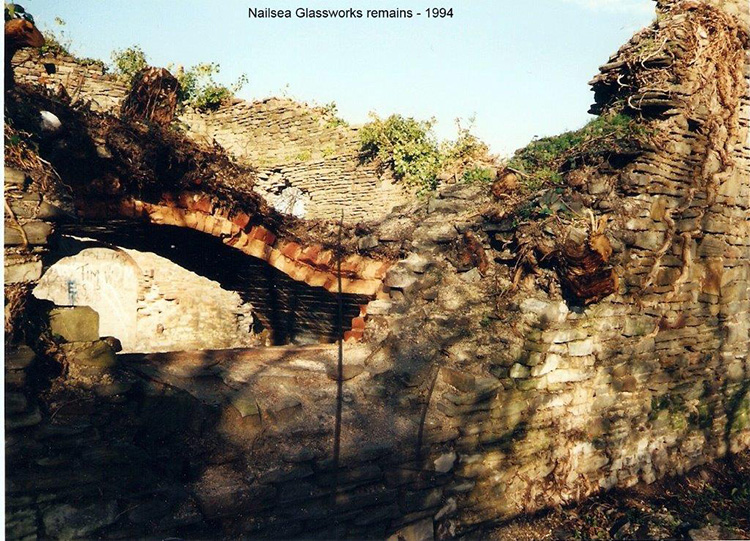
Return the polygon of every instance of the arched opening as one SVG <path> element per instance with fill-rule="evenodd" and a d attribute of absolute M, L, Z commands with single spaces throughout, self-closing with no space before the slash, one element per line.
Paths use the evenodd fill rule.
<path fill-rule="evenodd" d="M 70 259 L 72 237 L 85 237 L 107 245 L 110 252 L 125 254 L 132 260 L 140 273 L 136 306 L 136 338 L 128 351 L 148 352 L 193 349 L 219 349 L 271 345 L 332 343 L 351 327 L 352 319 L 360 315 L 361 305 L 369 303 L 370 297 L 343 294 L 343 329 L 339 329 L 337 296 L 319 287 L 313 287 L 289 277 L 264 261 L 249 256 L 223 243 L 217 238 L 188 228 L 119 221 L 104 224 L 70 225 L 61 227 L 60 256 L 65 256 L 49 270 L 59 275 L 62 269 L 54 270 L 63 263 L 64 268 L 89 265 L 85 257 L 77 262 Z M 61 291 L 53 300 L 71 304 Z M 106 302 L 100 301 L 99 306 L 106 307 Z M 55 282 L 63 281 L 57 276 Z"/>
<path fill-rule="evenodd" d="M 74 250 L 78 252 L 62 258 L 53 265 L 42 277 L 33 294 L 38 298 L 49 300 L 58 305 L 67 306 L 91 306 L 99 315 L 99 336 L 116 336 L 126 349 L 132 350 L 137 340 L 137 309 L 140 269 L 135 261 L 124 251 L 94 245 L 74 239 L 62 242 L 61 248 L 67 252 Z"/>

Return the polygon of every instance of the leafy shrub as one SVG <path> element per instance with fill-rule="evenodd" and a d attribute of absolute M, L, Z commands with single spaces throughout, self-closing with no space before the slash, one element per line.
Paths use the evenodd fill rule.
<path fill-rule="evenodd" d="M 442 171 L 449 176 L 469 182 L 493 180 L 493 170 L 487 166 L 491 159 L 489 155 L 489 147 L 470 131 L 474 123 L 474 118 L 470 118 L 468 127 L 462 126 L 460 119 L 456 119 L 456 123 L 458 134 L 457 138 L 453 141 L 444 142 L 441 146 L 442 164 Z"/>
<path fill-rule="evenodd" d="M 419 121 L 399 115 L 393 115 L 384 120 L 372 114 L 373 120 L 361 128 L 360 135 L 362 156 L 364 160 L 378 159 L 381 164 L 392 168 L 397 179 L 402 180 L 406 185 L 417 187 L 419 194 L 433 190 L 438 186 L 438 177 L 452 177 L 457 180 L 462 178 L 470 182 L 491 179 L 493 172 L 488 165 L 491 161 L 488 147 L 458 121 L 458 139 L 439 144 L 432 130 L 435 120 Z"/>
<path fill-rule="evenodd" d="M 135 45 L 122 50 L 117 50 L 112 53 L 112 58 L 114 65 L 114 72 L 121 75 L 127 80 L 129 84 L 134 80 L 135 75 L 148 65 L 146 55 L 139 46 Z"/>
<path fill-rule="evenodd" d="M 193 66 L 187 70 L 178 68 L 175 76 L 180 84 L 180 88 L 178 92 L 178 102 L 188 105 L 200 110 L 215 110 L 223 103 L 232 98 L 247 82 L 247 77 L 243 75 L 229 88 L 214 81 L 214 75 L 220 72 L 220 65 L 216 63 L 202 63 Z"/>
<path fill-rule="evenodd" d="M 634 119 L 622 114 L 611 114 L 596 118 L 579 130 L 566 132 L 562 134 L 533 141 L 526 147 L 517 151 L 507 164 L 509 168 L 520 173 L 527 188 L 534 190 L 544 186 L 562 184 L 564 172 L 585 165 L 592 165 L 616 154 L 625 154 L 637 152 L 646 141 L 649 135 L 644 127 Z"/>
<path fill-rule="evenodd" d="M 247 82 L 247 78 L 244 74 L 230 87 L 219 84 L 214 80 L 214 75 L 220 72 L 220 66 L 216 63 L 200 63 L 186 70 L 181 67 L 177 68 L 175 75 L 179 83 L 177 98 L 179 104 L 188 105 L 200 110 L 214 110 L 234 96 Z M 147 57 L 141 48 L 136 45 L 126 49 L 115 51 L 112 56 L 115 72 L 125 77 L 131 84 L 135 75 L 148 65 Z M 167 67 L 171 71 L 175 71 L 172 64 Z"/>
<path fill-rule="evenodd" d="M 72 56 L 71 52 L 72 40 L 67 34 L 64 29 L 66 22 L 58 16 L 54 18 L 55 29 L 46 28 L 42 32 L 45 39 L 45 43 L 40 49 L 41 54 L 51 54 L 56 55 L 58 54 Z"/>
<path fill-rule="evenodd" d="M 474 183 L 481 182 L 488 183 L 493 181 L 495 177 L 491 168 L 477 166 L 464 170 L 462 178 L 463 181 L 469 183 Z"/>
<path fill-rule="evenodd" d="M 464 168 L 477 161 L 483 161 L 488 157 L 489 149 L 486 144 L 473 134 L 471 132 L 474 122 L 474 117 L 470 118 L 468 127 L 463 127 L 460 119 L 456 119 L 456 123 L 458 135 L 455 141 L 450 141 L 443 143 L 441 149 L 446 165 L 457 167 Z"/>
<path fill-rule="evenodd" d="M 434 189 L 437 185 L 437 178 L 442 160 L 436 139 L 431 131 L 435 120 L 419 121 L 399 115 L 392 115 L 384 120 L 374 115 L 370 116 L 374 119 L 360 130 L 361 148 L 364 159 L 378 159 L 382 164 L 392 167 L 396 178 L 403 181 L 406 185 L 417 187 L 420 192 Z"/>

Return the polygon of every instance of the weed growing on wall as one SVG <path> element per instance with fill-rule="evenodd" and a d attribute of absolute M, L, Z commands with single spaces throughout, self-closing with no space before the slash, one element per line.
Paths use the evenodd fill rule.
<path fill-rule="evenodd" d="M 436 139 L 432 131 L 435 120 L 419 121 L 399 115 L 392 115 L 384 120 L 371 113 L 372 121 L 361 128 L 360 136 L 363 158 L 367 160 L 376 159 L 382 164 L 392 168 L 397 179 L 402 180 L 406 185 L 415 187 L 421 192 L 432 190 L 437 186 L 437 178 L 441 164 L 441 153 Z"/>
<path fill-rule="evenodd" d="M 384 120 L 372 114 L 373 120 L 362 128 L 360 134 L 362 155 L 365 160 L 377 159 L 381 164 L 392 168 L 396 177 L 408 186 L 416 187 L 419 193 L 431 191 L 437 187 L 439 176 L 461 180 L 474 181 L 493 178 L 494 170 L 487 165 L 491 162 L 487 146 L 471 133 L 470 128 L 463 128 L 457 120 L 459 134 L 456 140 L 438 143 L 433 131 L 435 119 L 420 121 L 398 115 L 392 115 Z"/>
<path fill-rule="evenodd" d="M 531 191 L 546 186 L 563 184 L 563 174 L 582 165 L 594 165 L 606 159 L 611 155 L 637 152 L 648 139 L 649 134 L 645 127 L 635 119 L 626 115 L 617 113 L 598 117 L 579 130 L 566 132 L 556 136 L 548 137 L 533 141 L 526 147 L 517 151 L 507 164 L 508 168 L 520 174 L 523 180 L 523 185 Z"/>
<path fill-rule="evenodd" d="M 112 53 L 112 60 L 114 64 L 114 72 L 124 77 L 130 85 L 136 74 L 148 65 L 145 53 L 139 46 L 136 45 L 122 50 L 117 50 Z"/>
<path fill-rule="evenodd" d="M 244 74 L 232 85 L 228 87 L 215 82 L 214 76 L 219 73 L 221 69 L 219 63 L 200 63 L 186 70 L 180 66 L 175 70 L 173 65 L 168 66 L 169 71 L 176 71 L 175 75 L 180 85 L 177 96 L 179 105 L 187 105 L 200 110 L 214 110 L 232 98 L 247 82 L 247 78 Z M 148 60 L 144 52 L 138 45 L 111 53 L 114 66 L 114 72 L 125 78 L 131 84 L 135 75 L 148 65 Z"/>
<path fill-rule="evenodd" d="M 441 146 L 442 172 L 448 177 L 452 177 L 456 180 L 462 179 L 469 182 L 473 182 L 485 180 L 492 180 L 494 176 L 494 169 L 487 167 L 489 159 L 489 147 L 471 132 L 475 121 L 473 116 L 465 127 L 460 119 L 456 119 L 457 135 L 456 140 L 443 142 Z"/>
<path fill-rule="evenodd" d="M 462 180 L 467 183 L 488 183 L 493 181 L 496 175 L 491 168 L 477 166 L 464 170 L 462 176 Z"/>
<path fill-rule="evenodd" d="M 178 93 L 178 99 L 180 103 L 191 106 L 200 110 L 214 110 L 234 96 L 248 81 L 247 76 L 243 74 L 234 84 L 229 87 L 219 84 L 214 80 L 214 76 L 220 72 L 221 68 L 218 63 L 200 63 L 186 70 L 179 66 L 175 75 L 180 85 L 180 89 Z M 168 67 L 172 70 L 172 66 Z"/>
<path fill-rule="evenodd" d="M 45 28 L 42 32 L 45 42 L 40 49 L 41 54 L 56 54 L 71 55 L 70 48 L 71 50 L 72 41 L 65 31 L 66 22 L 59 17 L 54 17 L 54 28 Z"/>
<path fill-rule="evenodd" d="M 339 116 L 338 108 L 336 102 L 330 102 L 322 107 L 323 115 L 326 120 L 326 128 L 335 128 L 341 126 L 348 126 L 347 122 Z"/>

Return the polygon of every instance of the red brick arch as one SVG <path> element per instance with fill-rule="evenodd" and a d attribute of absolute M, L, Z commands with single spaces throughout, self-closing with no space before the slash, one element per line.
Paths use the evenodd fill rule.
<path fill-rule="evenodd" d="M 252 217 L 243 212 L 231 213 L 216 206 L 209 195 L 199 192 L 183 192 L 177 196 L 166 198 L 156 204 L 130 198 L 106 205 L 106 209 L 93 205 L 82 205 L 82 214 L 89 218 L 116 217 L 131 218 L 155 224 L 190 228 L 219 238 L 226 244 L 248 255 L 262 260 L 295 280 L 303 282 L 313 287 L 321 287 L 332 293 L 338 293 L 338 279 L 337 264 L 334 252 L 318 244 L 304 246 L 299 243 L 282 239 L 262 225 L 251 225 Z M 384 277 L 393 262 L 377 260 L 354 254 L 345 257 L 341 263 L 342 293 L 372 297 L 382 290 Z M 354 319 L 351 331 L 347 332 L 346 338 L 361 339 L 366 315 L 366 305 L 362 305 L 360 316 Z"/>

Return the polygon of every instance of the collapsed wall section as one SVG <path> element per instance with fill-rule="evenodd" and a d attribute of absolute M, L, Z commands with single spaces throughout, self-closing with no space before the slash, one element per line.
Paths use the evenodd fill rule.
<path fill-rule="evenodd" d="M 348 125 L 336 117 L 334 112 L 320 107 L 312 107 L 286 99 L 272 98 L 253 102 L 235 99 L 213 112 L 203 112 L 187 108 L 177 118 L 189 137 L 211 146 L 215 140 L 236 159 L 258 169 L 258 182 L 253 188 L 279 211 L 310 219 L 340 219 L 343 208 L 345 221 L 349 223 L 375 220 L 384 216 L 393 208 L 410 200 L 414 193 L 396 181 L 390 171 L 360 160 L 358 128 Z M 32 51 L 21 51 L 15 56 L 16 77 L 19 82 L 44 85 L 56 92 L 66 92 L 73 101 L 90 102 L 92 110 L 117 114 L 129 90 L 120 78 L 106 74 L 99 64 L 83 64 L 65 55 L 42 57 Z"/>
<path fill-rule="evenodd" d="M 656 46 L 663 42 L 674 56 L 694 42 L 702 52 L 712 49 L 716 35 L 729 35 L 738 27 L 701 5 L 661 2 L 666 11 L 649 33 L 640 34 L 601 70 L 597 106 L 629 100 L 630 71 L 666 65 L 668 87 L 630 99 L 630 114 L 642 114 L 663 139 L 630 163 L 584 179 L 574 195 L 595 218 L 610 214 L 607 236 L 617 280 L 614 293 L 585 307 L 566 299 L 555 270 L 540 263 L 524 277 L 518 257 L 509 250 L 518 225 L 513 216 L 499 223 L 485 217 L 493 204 L 484 185 L 458 185 L 389 215 L 368 237 L 370 245 L 408 239 L 409 257 L 386 269 L 379 298 L 368 305 L 367 345 L 345 348 L 342 394 L 337 396 L 336 350 L 274 350 L 265 357 L 209 354 L 120 358 L 100 380 L 78 382 L 84 398 L 26 432 L 15 432 L 11 440 L 10 519 L 24 533 L 90 535 L 94 530 L 128 537 L 161 534 L 351 537 L 399 535 L 423 539 L 463 534 L 493 521 L 575 500 L 602 489 L 646 483 L 750 447 L 750 191 L 748 125 L 750 99 L 747 40 L 740 49 L 742 72 L 729 89 L 716 92 L 705 84 L 736 72 L 709 64 L 701 71 L 676 71 Z M 185 209 L 130 203 L 131 213 L 158 221 L 185 219 Z M 337 470 L 333 455 L 336 407 L 341 407 L 341 467 Z M 221 233 L 224 222 L 201 215 L 201 231 Z M 289 266 L 304 253 L 293 247 Z M 245 230 L 244 248 L 257 237 Z M 119 453 L 105 452 L 117 440 Z M 88 362 L 72 355 L 71 364 Z"/>
<path fill-rule="evenodd" d="M 253 347 L 261 344 L 261 338 L 254 333 L 253 305 L 243 300 L 237 292 L 224 289 L 219 283 L 183 268 L 174 262 L 151 252 L 120 248 L 112 246 L 102 247 L 99 242 L 78 242 L 73 254 L 64 257 L 52 265 L 42 277 L 33 292 L 37 298 L 49 300 L 60 306 L 89 306 L 99 314 L 99 336 L 114 336 L 121 342 L 123 352 L 146 352 Z M 63 238 L 60 242 L 72 243 L 73 239 Z"/>

